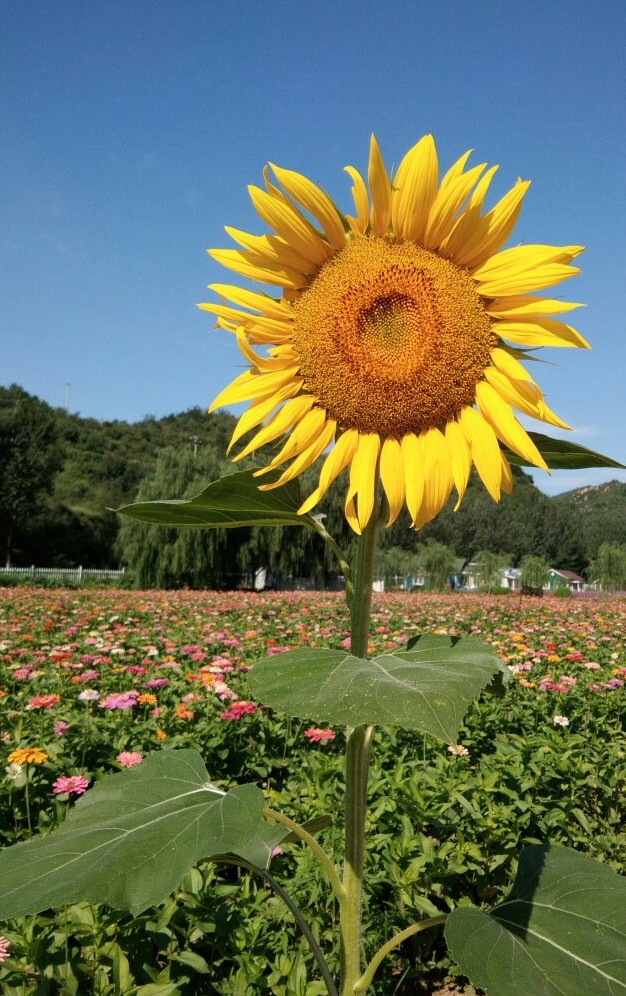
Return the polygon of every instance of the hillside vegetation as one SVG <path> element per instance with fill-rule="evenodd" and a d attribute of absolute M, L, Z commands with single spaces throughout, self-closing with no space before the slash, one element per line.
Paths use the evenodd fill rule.
<path fill-rule="evenodd" d="M 149 416 L 138 422 L 100 421 L 50 407 L 14 385 L 0 389 L 0 541 L 3 561 L 16 565 L 115 567 L 124 561 L 127 544 L 120 544 L 120 517 L 111 510 L 138 499 L 191 497 L 212 480 L 234 468 L 224 455 L 235 421 L 228 413 L 207 414 L 199 408 L 157 419 Z M 626 484 L 614 482 L 549 498 L 539 491 L 527 474 L 515 468 L 516 487 L 496 505 L 474 478 L 458 511 L 452 498 L 437 519 L 418 533 L 411 529 L 406 513 L 383 536 L 383 548 L 412 551 L 428 540 L 446 544 L 460 557 L 471 557 L 478 549 L 506 553 L 515 565 L 527 554 L 544 556 L 553 566 L 583 572 L 603 542 L 626 543 Z M 195 567 L 186 571 L 179 558 L 160 579 L 147 565 L 143 583 L 191 584 L 226 584 L 238 573 L 263 563 L 276 573 L 326 578 L 336 570 L 314 536 L 294 528 L 287 530 L 242 530 L 239 537 L 220 535 L 187 541 Z M 331 489 L 320 510 L 327 514 L 327 526 L 345 547 L 352 541 L 342 513 L 342 487 Z M 175 539 L 150 527 L 157 546 Z M 303 491 L 314 487 L 314 474 L 309 473 L 303 481 Z M 131 543 L 147 542 L 148 533 L 135 536 Z M 212 560 L 204 574 L 197 565 Z"/>

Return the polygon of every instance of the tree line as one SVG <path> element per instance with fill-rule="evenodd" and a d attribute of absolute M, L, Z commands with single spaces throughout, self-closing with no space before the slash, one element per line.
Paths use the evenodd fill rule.
<path fill-rule="evenodd" d="M 310 578 L 328 584 L 338 570 L 324 544 L 309 530 L 290 528 L 227 530 L 170 530 L 122 518 L 112 510 L 134 501 L 193 497 L 211 481 L 235 469 L 225 453 L 236 420 L 223 412 L 208 416 L 199 408 L 157 419 L 149 415 L 137 423 L 89 419 L 52 407 L 14 385 L 0 390 L 0 550 L 5 563 L 17 565 L 107 567 L 128 566 L 140 585 L 229 587 L 263 565 L 276 577 Z M 576 493 L 550 498 L 539 492 L 528 475 L 516 468 L 514 492 L 496 505 L 474 478 L 457 512 L 452 498 L 437 518 L 416 534 L 405 512 L 383 535 L 378 559 L 381 576 L 408 573 L 423 566 L 425 556 L 443 547 L 455 558 L 474 559 L 480 551 L 507 558 L 508 566 L 520 565 L 525 558 L 538 557 L 552 566 L 584 573 L 607 560 L 606 543 L 611 549 L 612 578 L 619 577 L 617 548 L 626 547 L 626 485 L 608 485 L 600 503 L 576 501 Z M 343 517 L 342 481 L 328 493 L 318 511 L 326 516 L 326 526 L 340 545 L 348 551 L 354 539 Z M 302 477 L 303 495 L 315 487 L 315 469 Z"/>

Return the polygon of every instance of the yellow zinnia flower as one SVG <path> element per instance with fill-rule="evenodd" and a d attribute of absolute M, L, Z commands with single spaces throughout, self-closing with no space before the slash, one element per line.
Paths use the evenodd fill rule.
<path fill-rule="evenodd" d="M 469 153 L 462 156 L 439 181 L 435 143 L 428 134 L 405 155 L 391 180 L 372 136 L 367 186 L 356 168 L 345 167 L 353 183 L 354 215 L 342 215 L 327 195 L 305 176 L 271 165 L 278 186 L 265 170 L 265 190 L 249 187 L 255 209 L 275 234 L 256 236 L 225 228 L 242 249 L 210 250 L 211 257 L 244 277 L 283 289 L 280 297 L 224 284 L 210 285 L 222 301 L 199 306 L 217 316 L 217 324 L 234 333 L 249 367 L 215 399 L 211 408 L 251 401 L 235 428 L 230 447 L 252 429 L 256 431 L 236 460 L 280 439 L 282 446 L 258 475 L 291 461 L 280 477 L 263 489 L 274 488 L 301 474 L 326 452 L 317 487 L 300 509 L 303 514 L 317 504 L 342 470 L 350 468 L 344 514 L 357 534 L 368 524 L 374 506 L 376 481 L 380 479 L 389 507 L 388 525 L 394 521 L 405 502 L 416 529 L 438 514 L 455 486 L 460 504 L 473 464 L 494 501 L 513 487 L 511 470 L 500 443 L 536 467 L 549 468 L 511 409 L 557 426 L 568 428 L 547 406 L 539 389 L 520 361 L 525 346 L 588 346 L 577 331 L 553 317 L 579 306 L 528 293 L 556 284 L 580 271 L 570 264 L 583 247 L 527 245 L 501 250 L 513 228 L 530 182 L 521 180 L 487 212 L 481 210 L 496 167 L 465 168 Z"/>
<path fill-rule="evenodd" d="M 48 759 L 48 755 L 42 750 L 38 748 L 20 748 L 11 752 L 8 756 L 7 761 L 21 765 L 26 764 L 44 764 Z"/>

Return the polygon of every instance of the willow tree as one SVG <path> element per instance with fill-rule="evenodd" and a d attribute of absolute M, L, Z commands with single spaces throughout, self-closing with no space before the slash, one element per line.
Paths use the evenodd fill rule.
<path fill-rule="evenodd" d="M 591 582 L 599 582 L 603 590 L 610 591 L 617 591 L 626 590 L 626 545 L 610 542 L 605 542 L 600 545 L 596 558 L 591 562 L 587 573 Z"/>
<path fill-rule="evenodd" d="M 243 539 L 241 534 L 220 529 L 210 530 L 179 530 L 125 518 L 121 522 L 118 543 L 121 559 L 131 570 L 139 587 L 222 587 L 232 582 L 237 570 L 236 552 Z M 192 448 L 180 450 L 168 446 L 159 455 L 153 473 L 143 480 L 137 493 L 136 500 L 141 502 L 157 500 L 166 494 L 172 499 L 188 499 L 199 493 L 209 482 L 222 476 L 228 465 L 222 456 L 212 448 L 199 448 L 195 454 Z"/>

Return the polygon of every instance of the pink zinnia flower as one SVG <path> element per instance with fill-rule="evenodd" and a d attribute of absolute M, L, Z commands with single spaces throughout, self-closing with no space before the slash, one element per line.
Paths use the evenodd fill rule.
<path fill-rule="evenodd" d="M 122 710 L 132 708 L 136 703 L 139 693 L 136 691 L 128 691 L 126 692 L 112 693 L 106 696 L 99 702 L 99 706 L 106 709 L 113 710 L 117 709 Z"/>
<path fill-rule="evenodd" d="M 461 745 L 449 745 L 446 750 L 453 755 L 458 756 L 469 756 L 469 751 L 465 746 Z"/>
<path fill-rule="evenodd" d="M 48 695 L 43 695 L 35 696 L 30 699 L 26 707 L 27 710 L 32 710 L 41 708 L 46 709 L 51 708 L 60 701 L 60 696 L 57 694 L 50 694 Z"/>
<path fill-rule="evenodd" d="M 131 768 L 141 763 L 143 759 L 142 754 L 132 751 L 124 751 L 116 756 L 117 762 L 124 768 Z"/>
<path fill-rule="evenodd" d="M 25 680 L 31 677 L 31 674 L 33 669 L 29 666 L 25 666 L 17 669 L 12 672 L 12 677 L 16 680 Z"/>
<path fill-rule="evenodd" d="M 562 715 L 555 715 L 553 720 L 554 724 L 563 727 L 569 726 L 569 719 Z"/>
<path fill-rule="evenodd" d="M 220 719 L 225 720 L 237 720 L 241 719 L 243 715 L 256 713 L 257 707 L 254 703 L 246 701 L 233 702 L 233 703 L 228 710 L 220 714 Z"/>
<path fill-rule="evenodd" d="M 63 737 L 69 728 L 69 724 L 64 720 L 60 720 L 54 723 L 53 728 L 55 735 L 59 737 Z"/>
<path fill-rule="evenodd" d="M 614 690 L 624 685 L 624 681 L 616 677 L 609 679 L 608 683 L 604 683 L 602 687 L 607 690 Z"/>
<path fill-rule="evenodd" d="M 53 790 L 54 794 L 72 794 L 79 795 L 85 792 L 89 785 L 89 781 L 80 775 L 74 775 L 72 776 L 60 776 L 53 784 Z"/>
<path fill-rule="evenodd" d="M 333 730 L 325 730 L 321 728 L 312 727 L 305 730 L 303 736 L 313 743 L 328 741 L 332 741 L 336 735 Z"/>
<path fill-rule="evenodd" d="M 11 942 L 3 936 L 0 936 L 0 965 L 10 957 L 10 948 Z"/>

